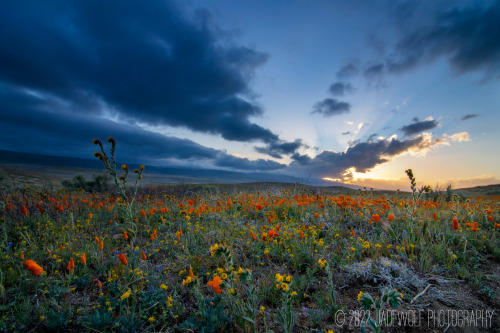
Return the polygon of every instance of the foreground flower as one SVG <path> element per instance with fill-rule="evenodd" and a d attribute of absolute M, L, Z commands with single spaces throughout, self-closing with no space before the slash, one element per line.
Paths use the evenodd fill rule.
<path fill-rule="evenodd" d="M 361 296 L 362 298 L 363 293 L 364 292 L 360 291 L 357 297 L 357 301 L 360 302 Z"/>
<path fill-rule="evenodd" d="M 71 274 L 74 270 L 75 265 L 74 263 L 74 259 L 71 257 L 68 263 L 67 268 Z"/>
<path fill-rule="evenodd" d="M 32 274 L 37 276 L 42 274 L 43 272 L 43 270 L 35 261 L 31 260 L 26 260 L 24 263 L 27 270 L 31 271 Z"/>
<path fill-rule="evenodd" d="M 129 296 L 130 298 L 131 290 L 130 288 L 128 291 L 123 294 L 120 298 L 121 298 L 121 300 L 127 299 Z"/>
<path fill-rule="evenodd" d="M 215 293 L 220 294 L 222 293 L 222 288 L 221 290 L 220 285 L 222 282 L 221 278 L 219 276 L 215 276 L 212 281 L 210 281 L 206 284 L 213 288 Z"/>
<path fill-rule="evenodd" d="M 123 265 L 127 265 L 128 263 L 128 262 L 124 254 L 119 254 L 118 257 L 121 262 Z"/>

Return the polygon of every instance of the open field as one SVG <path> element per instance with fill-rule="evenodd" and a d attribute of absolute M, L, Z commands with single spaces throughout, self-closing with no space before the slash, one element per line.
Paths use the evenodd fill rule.
<path fill-rule="evenodd" d="M 462 314 L 478 310 L 485 316 L 499 307 L 500 254 L 498 236 L 500 217 L 500 201 L 490 198 L 465 200 L 460 197 L 413 200 L 412 194 L 395 192 L 386 194 L 331 188 L 320 188 L 291 184 L 256 183 L 233 185 L 194 185 L 141 187 L 131 208 L 127 206 L 125 198 L 114 192 L 88 193 L 46 188 L 27 188 L 0 192 L 2 237 L 0 264 L 1 331 L 40 331 L 61 330 L 71 331 L 220 332 L 288 332 L 359 331 L 364 307 L 371 310 L 371 317 L 377 322 L 371 301 L 390 300 L 400 321 L 386 327 L 382 331 L 453 332 L 487 332 L 500 325 L 498 314 L 482 320 L 453 322 L 438 313 Z M 396 293 L 380 296 L 383 288 Z M 402 321 L 399 316 L 417 314 Z M 382 310 L 393 309 L 386 302 Z"/>

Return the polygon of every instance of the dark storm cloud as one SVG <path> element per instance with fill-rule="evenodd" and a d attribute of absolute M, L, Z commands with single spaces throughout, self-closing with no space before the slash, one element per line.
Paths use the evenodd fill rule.
<path fill-rule="evenodd" d="M 311 159 L 308 155 L 304 155 L 297 153 L 296 153 L 291 156 L 291 157 L 293 161 L 295 161 L 301 165 L 304 165 L 311 161 Z"/>
<path fill-rule="evenodd" d="M 267 171 L 281 169 L 285 168 L 287 165 L 268 160 L 261 160 L 263 159 L 255 160 L 250 160 L 246 158 L 241 158 L 226 154 L 215 161 L 215 165 L 221 167 L 228 167 L 233 169 L 246 170 L 252 170 Z"/>
<path fill-rule="evenodd" d="M 154 125 L 166 125 L 189 128 L 194 131 L 218 135 L 228 140 L 273 143 L 280 139 L 269 130 L 251 122 L 249 118 L 263 115 L 262 108 L 251 98 L 253 94 L 248 84 L 256 67 L 266 62 L 268 55 L 246 47 L 235 45 L 225 32 L 219 30 L 211 21 L 208 12 L 199 11 L 192 15 L 182 12 L 174 1 L 119 1 L 77 0 L 73 1 L 57 0 L 49 2 L 27 1 L 8 1 L 0 3 L 0 83 L 21 88 L 59 100 L 64 104 L 72 105 L 71 110 L 76 113 L 94 114 L 111 113 L 130 123 L 139 122 Z"/>
<path fill-rule="evenodd" d="M 97 138 L 103 141 L 110 135 L 117 140 L 117 159 L 129 163 L 145 163 L 155 165 L 165 165 L 170 160 L 177 160 L 187 162 L 204 162 L 207 166 L 211 165 L 229 167 L 242 170 L 269 170 L 281 168 L 285 165 L 266 160 L 249 161 L 248 159 L 234 157 L 220 150 L 205 147 L 190 140 L 167 136 L 145 130 L 138 126 L 122 124 L 106 119 L 84 115 L 60 109 L 59 101 L 39 96 L 28 94 L 20 89 L 10 88 L 0 85 L 0 110 L 5 111 L 0 122 L 0 149 L 60 156 L 68 156 L 84 158 L 93 158 L 92 153 L 97 150 L 91 139 Z"/>
<path fill-rule="evenodd" d="M 429 130 L 436 128 L 440 124 L 438 121 L 434 120 L 419 121 L 417 120 L 418 121 L 414 123 L 409 125 L 404 126 L 400 129 L 406 136 L 410 136 L 424 131 Z"/>
<path fill-rule="evenodd" d="M 500 78 L 500 1 L 493 1 L 489 7 L 482 7 L 478 4 L 470 5 L 462 8 L 456 7 L 443 9 L 439 7 L 436 14 L 418 2 L 407 2 L 402 6 L 398 7 L 398 16 L 404 22 L 405 28 L 400 30 L 406 31 L 395 46 L 394 52 L 389 57 L 387 64 L 389 71 L 395 73 L 405 71 L 436 60 L 440 57 L 445 57 L 453 70 L 459 74 L 477 71 L 483 73 L 486 78 Z M 422 21 L 422 17 L 429 18 Z M 407 22 L 417 22 L 413 24 Z M 412 29 L 408 30 L 409 25 Z"/>
<path fill-rule="evenodd" d="M 369 141 L 363 142 L 359 142 L 351 146 L 344 152 L 324 151 L 315 157 L 309 160 L 305 159 L 300 161 L 296 159 L 297 162 L 292 162 L 291 168 L 306 169 L 319 177 L 329 177 L 338 178 L 344 175 L 345 178 L 346 171 L 351 168 L 355 168 L 357 172 L 366 172 L 378 165 L 387 162 L 393 158 L 406 152 L 418 152 L 426 150 L 434 146 L 446 143 L 440 138 L 433 140 L 429 134 L 422 134 L 410 139 L 404 140 L 400 140 L 395 138 L 389 139 L 383 139 L 373 142 Z"/>
<path fill-rule="evenodd" d="M 331 84 L 328 91 L 334 96 L 342 96 L 349 93 L 352 93 L 354 90 L 353 86 L 349 83 L 343 82 L 336 82 L 332 84 Z"/>
<path fill-rule="evenodd" d="M 321 114 L 325 117 L 329 117 L 334 115 L 338 115 L 344 113 L 348 113 L 350 110 L 350 104 L 346 102 L 340 101 L 336 99 L 331 98 L 327 98 L 322 101 L 315 104 L 313 108 L 312 114 L 316 113 Z"/>
<path fill-rule="evenodd" d="M 303 147 L 302 140 L 298 139 L 292 142 L 278 142 L 272 143 L 264 147 L 255 147 L 256 151 L 270 156 L 278 159 L 282 158 L 282 155 L 289 155 L 295 153 L 298 148 Z"/>
<path fill-rule="evenodd" d="M 462 121 L 478 117 L 481 114 L 468 114 L 464 116 L 461 119 Z"/>

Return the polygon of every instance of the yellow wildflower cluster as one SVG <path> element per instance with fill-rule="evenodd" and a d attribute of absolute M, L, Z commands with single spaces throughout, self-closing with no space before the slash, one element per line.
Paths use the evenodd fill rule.
<path fill-rule="evenodd" d="M 275 278 L 278 283 L 276 284 L 276 288 L 284 291 L 288 291 L 289 289 L 289 283 L 291 282 L 292 278 L 292 276 L 290 275 L 286 276 L 278 273 L 275 276 Z"/>

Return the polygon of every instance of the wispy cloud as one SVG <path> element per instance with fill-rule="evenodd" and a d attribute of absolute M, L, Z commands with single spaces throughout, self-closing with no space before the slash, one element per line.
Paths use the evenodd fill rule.
<path fill-rule="evenodd" d="M 337 115 L 344 113 L 349 113 L 351 106 L 349 103 L 341 101 L 331 98 L 327 98 L 322 101 L 315 104 L 313 108 L 312 114 L 320 114 L 326 117 Z"/>
<path fill-rule="evenodd" d="M 433 129 L 439 126 L 440 124 L 439 122 L 433 119 L 431 120 L 419 121 L 416 118 L 416 122 L 412 124 L 404 126 L 399 129 L 407 136 L 409 136 L 420 133 L 424 131 Z"/>
<path fill-rule="evenodd" d="M 468 114 L 464 116 L 460 119 L 463 121 L 470 119 L 471 119 L 475 118 L 479 116 L 479 114 Z"/>

